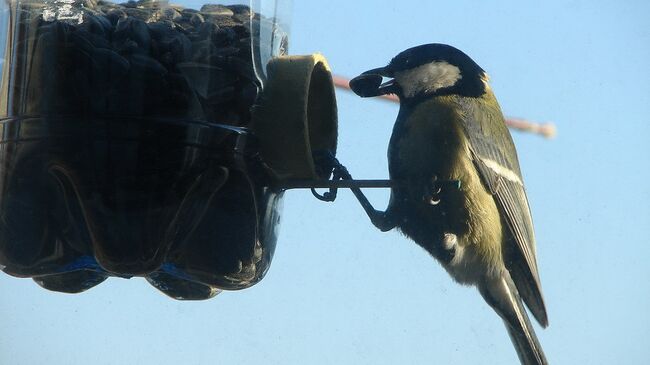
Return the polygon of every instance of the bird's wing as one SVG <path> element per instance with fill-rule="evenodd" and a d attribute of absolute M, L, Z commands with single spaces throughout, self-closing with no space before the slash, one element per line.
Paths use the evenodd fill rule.
<path fill-rule="evenodd" d="M 506 221 L 513 238 L 506 244 L 505 263 L 522 297 L 539 323 L 546 327 L 548 322 L 541 287 L 536 260 L 535 238 L 530 210 L 516 154 L 514 144 L 505 124 L 503 116 L 495 100 L 487 105 L 464 107 L 463 123 L 469 142 L 469 148 L 474 162 L 484 182 L 494 196 L 498 206 Z"/>

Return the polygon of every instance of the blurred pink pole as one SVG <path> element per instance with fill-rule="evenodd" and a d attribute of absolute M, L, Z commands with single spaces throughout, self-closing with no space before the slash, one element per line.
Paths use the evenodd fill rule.
<path fill-rule="evenodd" d="M 555 137 L 557 131 L 555 125 L 552 123 L 538 123 L 526 120 L 527 119 L 507 117 L 506 119 L 506 123 L 510 128 L 522 131 L 541 135 L 547 138 L 551 138 Z M 349 79 L 339 76 L 333 75 L 333 82 L 336 87 L 347 90 L 350 90 Z M 392 95 L 384 95 L 380 97 L 395 102 L 399 101 L 397 97 L 391 94 Z"/>

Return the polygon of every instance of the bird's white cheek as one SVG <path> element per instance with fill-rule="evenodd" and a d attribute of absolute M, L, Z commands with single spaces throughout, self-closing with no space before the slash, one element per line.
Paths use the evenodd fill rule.
<path fill-rule="evenodd" d="M 395 73 L 395 80 L 401 87 L 405 96 L 410 97 L 422 93 L 434 92 L 439 89 L 454 86 L 462 77 L 460 70 L 458 67 L 443 61 L 436 61 L 407 70 Z"/>

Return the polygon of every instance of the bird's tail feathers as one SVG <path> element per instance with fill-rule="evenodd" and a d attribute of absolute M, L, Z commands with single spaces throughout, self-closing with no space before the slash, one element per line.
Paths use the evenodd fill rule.
<path fill-rule="evenodd" d="M 535 333 L 518 292 L 509 274 L 506 272 L 498 278 L 493 279 L 480 286 L 481 294 L 491 307 L 501 316 L 504 321 L 509 334 L 520 360 L 523 365 L 548 365 L 545 355 Z"/>

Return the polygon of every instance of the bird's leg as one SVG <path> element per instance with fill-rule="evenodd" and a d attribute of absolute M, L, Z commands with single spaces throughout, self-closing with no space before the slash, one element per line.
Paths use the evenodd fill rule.
<path fill-rule="evenodd" d="M 393 214 L 389 210 L 385 211 L 380 211 L 374 208 L 368 200 L 363 192 L 358 188 L 351 188 L 351 190 L 369 217 L 374 226 L 383 232 L 389 231 L 397 226 L 396 220 Z"/>
<path fill-rule="evenodd" d="M 374 226 L 383 232 L 389 231 L 397 226 L 396 220 L 391 210 L 381 211 L 374 208 L 360 188 L 352 187 L 350 189 L 357 199 L 367 214 Z M 337 164 L 334 168 L 334 174 L 342 180 L 352 180 L 352 177 L 345 166 L 337 162 Z"/>
<path fill-rule="evenodd" d="M 379 211 L 374 208 L 360 188 L 354 187 L 350 187 L 351 190 L 369 217 L 372 223 L 380 230 L 384 232 L 395 228 L 397 224 L 393 214 L 389 211 Z M 342 180 L 353 180 L 346 167 L 341 164 L 330 151 L 316 151 L 313 155 L 316 165 L 322 174 L 328 174 L 331 172 L 333 181 Z M 336 197 L 337 188 L 330 188 L 330 191 L 320 195 L 312 188 L 312 193 L 319 199 L 325 201 L 333 201 Z"/>

